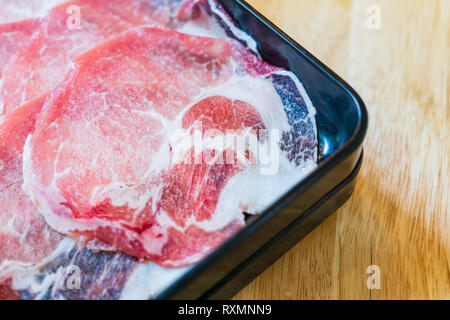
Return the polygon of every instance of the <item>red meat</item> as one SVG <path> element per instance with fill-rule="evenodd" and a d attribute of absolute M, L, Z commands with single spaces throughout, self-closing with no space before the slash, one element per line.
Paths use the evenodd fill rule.
<path fill-rule="evenodd" d="M 33 33 L 37 28 L 40 20 L 30 19 L 31 20 L 26 20 L 15 23 L 9 23 L 0 25 L 0 80 L 2 76 L 2 71 L 4 67 L 11 58 L 16 54 L 19 49 L 29 41 Z"/>
<path fill-rule="evenodd" d="M 264 124 L 255 109 L 247 104 L 221 97 L 206 98 L 191 106 L 205 90 L 225 83 L 238 70 L 249 70 L 248 74 L 257 74 L 275 69 L 249 58 L 249 53 L 233 40 L 205 38 L 187 35 L 168 30 L 140 27 L 79 57 L 64 84 L 46 104 L 34 134 L 27 147 L 25 171 L 26 182 L 36 204 L 54 230 L 86 240 L 96 240 L 134 256 L 152 259 L 163 265 L 170 266 L 182 265 L 197 261 L 243 225 L 243 219 L 236 219 L 217 230 L 202 229 L 197 223 L 211 218 L 221 190 L 231 176 L 242 170 L 241 164 L 227 165 L 178 166 L 171 163 L 171 148 L 168 138 L 184 113 L 181 126 L 186 128 L 199 120 L 207 128 L 263 128 Z M 186 218 L 191 218 L 191 224 L 186 224 Z M 195 189 L 200 190 L 200 195 L 191 191 Z M 161 222 L 166 214 L 169 221 Z"/>
<path fill-rule="evenodd" d="M 58 85 L 64 78 L 70 67 L 70 61 L 90 49 L 104 42 L 117 36 L 131 27 L 142 24 L 164 25 L 170 22 L 170 15 L 167 7 L 159 5 L 157 0 L 111 0 L 107 1 L 87 0 L 73 0 L 60 5 L 52 9 L 42 20 L 36 34 L 28 44 L 21 49 L 13 59 L 9 60 L 3 71 L 3 84 L 1 89 L 0 106 L 2 102 L 6 113 L 18 106 L 47 93 Z"/>
<path fill-rule="evenodd" d="M 25 193 L 23 189 L 22 162 L 22 153 L 26 138 L 34 129 L 37 115 L 42 107 L 45 98 L 41 98 L 19 108 L 7 116 L 0 126 L 0 249 L 0 265 L 6 260 L 15 261 L 21 263 L 36 263 L 53 251 L 62 237 L 51 229 L 40 214 L 35 206 Z"/>

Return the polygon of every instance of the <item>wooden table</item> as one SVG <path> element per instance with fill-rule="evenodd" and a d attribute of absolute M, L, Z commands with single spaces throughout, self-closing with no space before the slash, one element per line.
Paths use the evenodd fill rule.
<path fill-rule="evenodd" d="M 369 131 L 365 145 L 365 161 L 353 196 L 346 205 L 235 297 L 239 299 L 450 299 L 450 251 L 449 160 L 450 154 L 449 135 L 450 85 L 449 76 L 450 54 L 450 0 L 249 0 L 250 3 L 351 84 L 360 93 L 368 107 L 370 119 Z M 380 289 L 369 290 L 367 286 L 367 269 L 371 264 L 380 267 Z M 377 9 L 380 10 L 381 24 L 377 25 Z"/>

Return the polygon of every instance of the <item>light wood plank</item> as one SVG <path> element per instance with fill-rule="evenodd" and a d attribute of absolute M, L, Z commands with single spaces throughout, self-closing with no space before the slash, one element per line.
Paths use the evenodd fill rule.
<path fill-rule="evenodd" d="M 249 2 L 355 87 L 367 104 L 370 117 L 370 126 L 365 146 L 365 160 L 354 195 L 346 205 L 235 297 L 241 299 L 450 299 L 450 267 L 449 158 L 450 154 L 449 127 L 450 4 L 449 0 L 251 0 Z M 366 285 L 367 275 L 366 270 L 373 263 L 381 268 L 381 290 L 369 290 Z M 367 28 L 367 7 L 377 5 L 381 11 L 381 28 L 373 31 Z"/>

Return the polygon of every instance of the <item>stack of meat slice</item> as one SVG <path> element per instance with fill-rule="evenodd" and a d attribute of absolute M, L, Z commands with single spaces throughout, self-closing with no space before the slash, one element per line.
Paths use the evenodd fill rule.
<path fill-rule="evenodd" d="M 293 172 L 303 173 L 317 159 L 317 142 L 312 105 L 295 77 L 262 61 L 239 41 L 232 38 L 212 38 L 182 33 L 172 30 L 189 21 L 192 12 L 215 1 L 145 0 L 79 0 L 65 1 L 44 1 L 50 9 L 34 16 L 28 13 L 16 16 L 25 20 L 11 21 L 0 15 L 7 23 L 0 26 L 0 298 L 118 298 L 126 281 L 138 263 L 151 260 L 164 267 L 181 267 L 197 262 L 245 225 L 243 212 L 251 208 L 263 209 L 254 203 L 255 191 L 238 201 L 224 197 L 224 191 L 232 184 L 242 184 L 259 147 L 268 143 L 267 129 L 279 129 L 282 134 L 277 146 Z M 66 292 L 64 287 L 55 283 L 50 286 L 33 285 L 33 290 L 14 284 L 18 277 L 15 271 L 28 268 L 43 273 L 54 272 L 74 263 L 88 276 L 82 284 L 90 290 Z M 257 146 L 250 143 L 242 151 L 233 144 L 219 144 L 226 132 L 233 132 L 235 137 L 250 136 Z M 199 131 L 203 140 L 200 149 L 176 138 L 180 130 L 193 142 Z M 22 5 L 20 0 L 17 4 L 18 13 Z M 27 0 L 32 9 L 33 0 Z"/>
<path fill-rule="evenodd" d="M 32 18 L 38 18 L 44 16 L 51 8 L 56 6 L 68 0 L 13 0 L 15 1 L 7 0 L 0 0 L 0 5 L 2 9 L 0 12 L 0 24 L 15 22 Z"/>
<path fill-rule="evenodd" d="M 135 26 L 142 24 L 150 24 L 160 26 L 164 26 L 169 23 L 170 17 L 169 12 L 165 12 L 165 7 L 159 8 L 150 5 L 157 1 L 133 0 L 112 0 L 108 1 L 90 0 L 72 0 L 64 3 L 54 8 L 43 18 L 20 22 L 13 25 L 8 25 L 4 27 L 22 32 L 20 40 L 24 40 L 32 35 L 31 39 L 23 45 L 17 43 L 15 47 L 8 49 L 4 56 L 10 55 L 14 52 L 14 56 L 9 58 L 3 69 L 2 76 L 2 83 L 0 100 L 6 113 L 18 106 L 46 94 L 57 86 L 64 78 L 70 65 L 70 61 L 81 54 Z M 3 34 L 10 38 L 15 37 L 6 30 Z M 73 12 L 70 8 L 76 8 Z"/>
<path fill-rule="evenodd" d="M 215 129 L 220 131 L 246 129 L 265 129 L 265 124 L 256 108 L 244 102 L 210 94 L 216 88 L 230 82 L 237 70 L 247 74 L 247 70 L 257 76 L 259 70 L 270 70 L 269 66 L 261 67 L 262 61 L 252 61 L 250 53 L 235 40 L 206 38 L 145 26 L 133 30 L 77 58 L 71 71 L 64 82 L 47 102 L 39 119 L 36 130 L 26 146 L 25 171 L 26 185 L 35 202 L 52 227 L 62 233 L 82 236 L 85 241 L 98 240 L 136 257 L 151 259 L 165 266 L 180 266 L 197 260 L 243 226 L 242 209 L 228 224 L 212 227 L 207 231 L 201 227 L 201 222 L 212 219 L 215 214 L 233 214 L 215 210 L 222 189 L 230 178 L 245 168 L 237 161 L 220 164 L 208 164 L 174 163 L 171 152 L 176 146 L 169 140 L 174 130 L 200 127 L 204 130 Z"/>
<path fill-rule="evenodd" d="M 27 136 L 34 131 L 35 123 L 44 103 L 51 91 L 63 80 L 73 58 L 139 24 L 157 25 L 161 28 L 171 20 L 170 8 L 159 5 L 159 1 L 131 0 L 96 1 L 92 0 L 66 1 L 41 1 L 29 0 L 25 1 L 0 1 L 1 8 L 0 21 L 5 23 L 0 25 L 0 212 L 0 282 L 9 283 L 9 269 L 14 266 L 29 266 L 40 262 L 54 251 L 64 237 L 50 228 L 24 191 L 22 169 L 23 149 Z M 73 6 L 79 9 L 80 25 L 74 29 L 67 25 Z M 8 286 L 4 283 L 0 288 L 0 298 L 5 297 L 9 294 Z M 79 255 L 87 258 L 95 265 L 95 255 Z M 134 263 L 130 262 L 128 266 L 132 271 Z"/>
<path fill-rule="evenodd" d="M 34 130 L 35 122 L 43 103 L 42 99 L 38 99 L 33 102 L 19 107 L 8 115 L 0 126 L 0 277 L 0 299 L 33 298 L 40 298 L 51 297 L 55 299 L 64 297 L 92 299 L 120 298 L 120 290 L 137 264 L 132 258 L 121 255 L 96 254 L 80 246 L 73 248 L 69 245 L 68 251 L 54 257 L 57 265 L 45 265 L 39 268 L 41 279 L 47 273 L 52 273 L 67 268 L 72 265 L 78 266 L 83 273 L 83 290 L 67 290 L 64 280 L 57 282 L 51 286 L 51 291 L 43 290 L 31 291 L 21 294 L 11 289 L 12 279 L 18 266 L 33 267 L 52 255 L 57 248 L 63 241 L 63 236 L 51 229 L 23 189 L 22 164 L 22 153 L 26 138 Z M 63 279 L 69 275 L 62 272 Z M 106 290 L 113 287 L 117 291 Z M 19 275 L 25 271 L 19 269 Z"/>

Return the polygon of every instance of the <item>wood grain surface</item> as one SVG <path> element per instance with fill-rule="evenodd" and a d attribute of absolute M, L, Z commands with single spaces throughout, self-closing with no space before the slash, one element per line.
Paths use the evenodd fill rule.
<path fill-rule="evenodd" d="M 450 299 L 450 255 L 449 158 L 450 154 L 449 127 L 450 0 L 248 0 L 251 4 L 351 84 L 361 95 L 368 107 L 370 120 L 369 130 L 365 145 L 365 159 L 354 194 L 347 204 L 237 295 L 235 299 Z M 380 267 L 381 289 L 369 290 L 367 286 L 367 268 L 372 264 Z M 379 29 L 368 28 L 368 19 L 376 17 L 373 8 L 380 10 L 381 23 Z"/>

